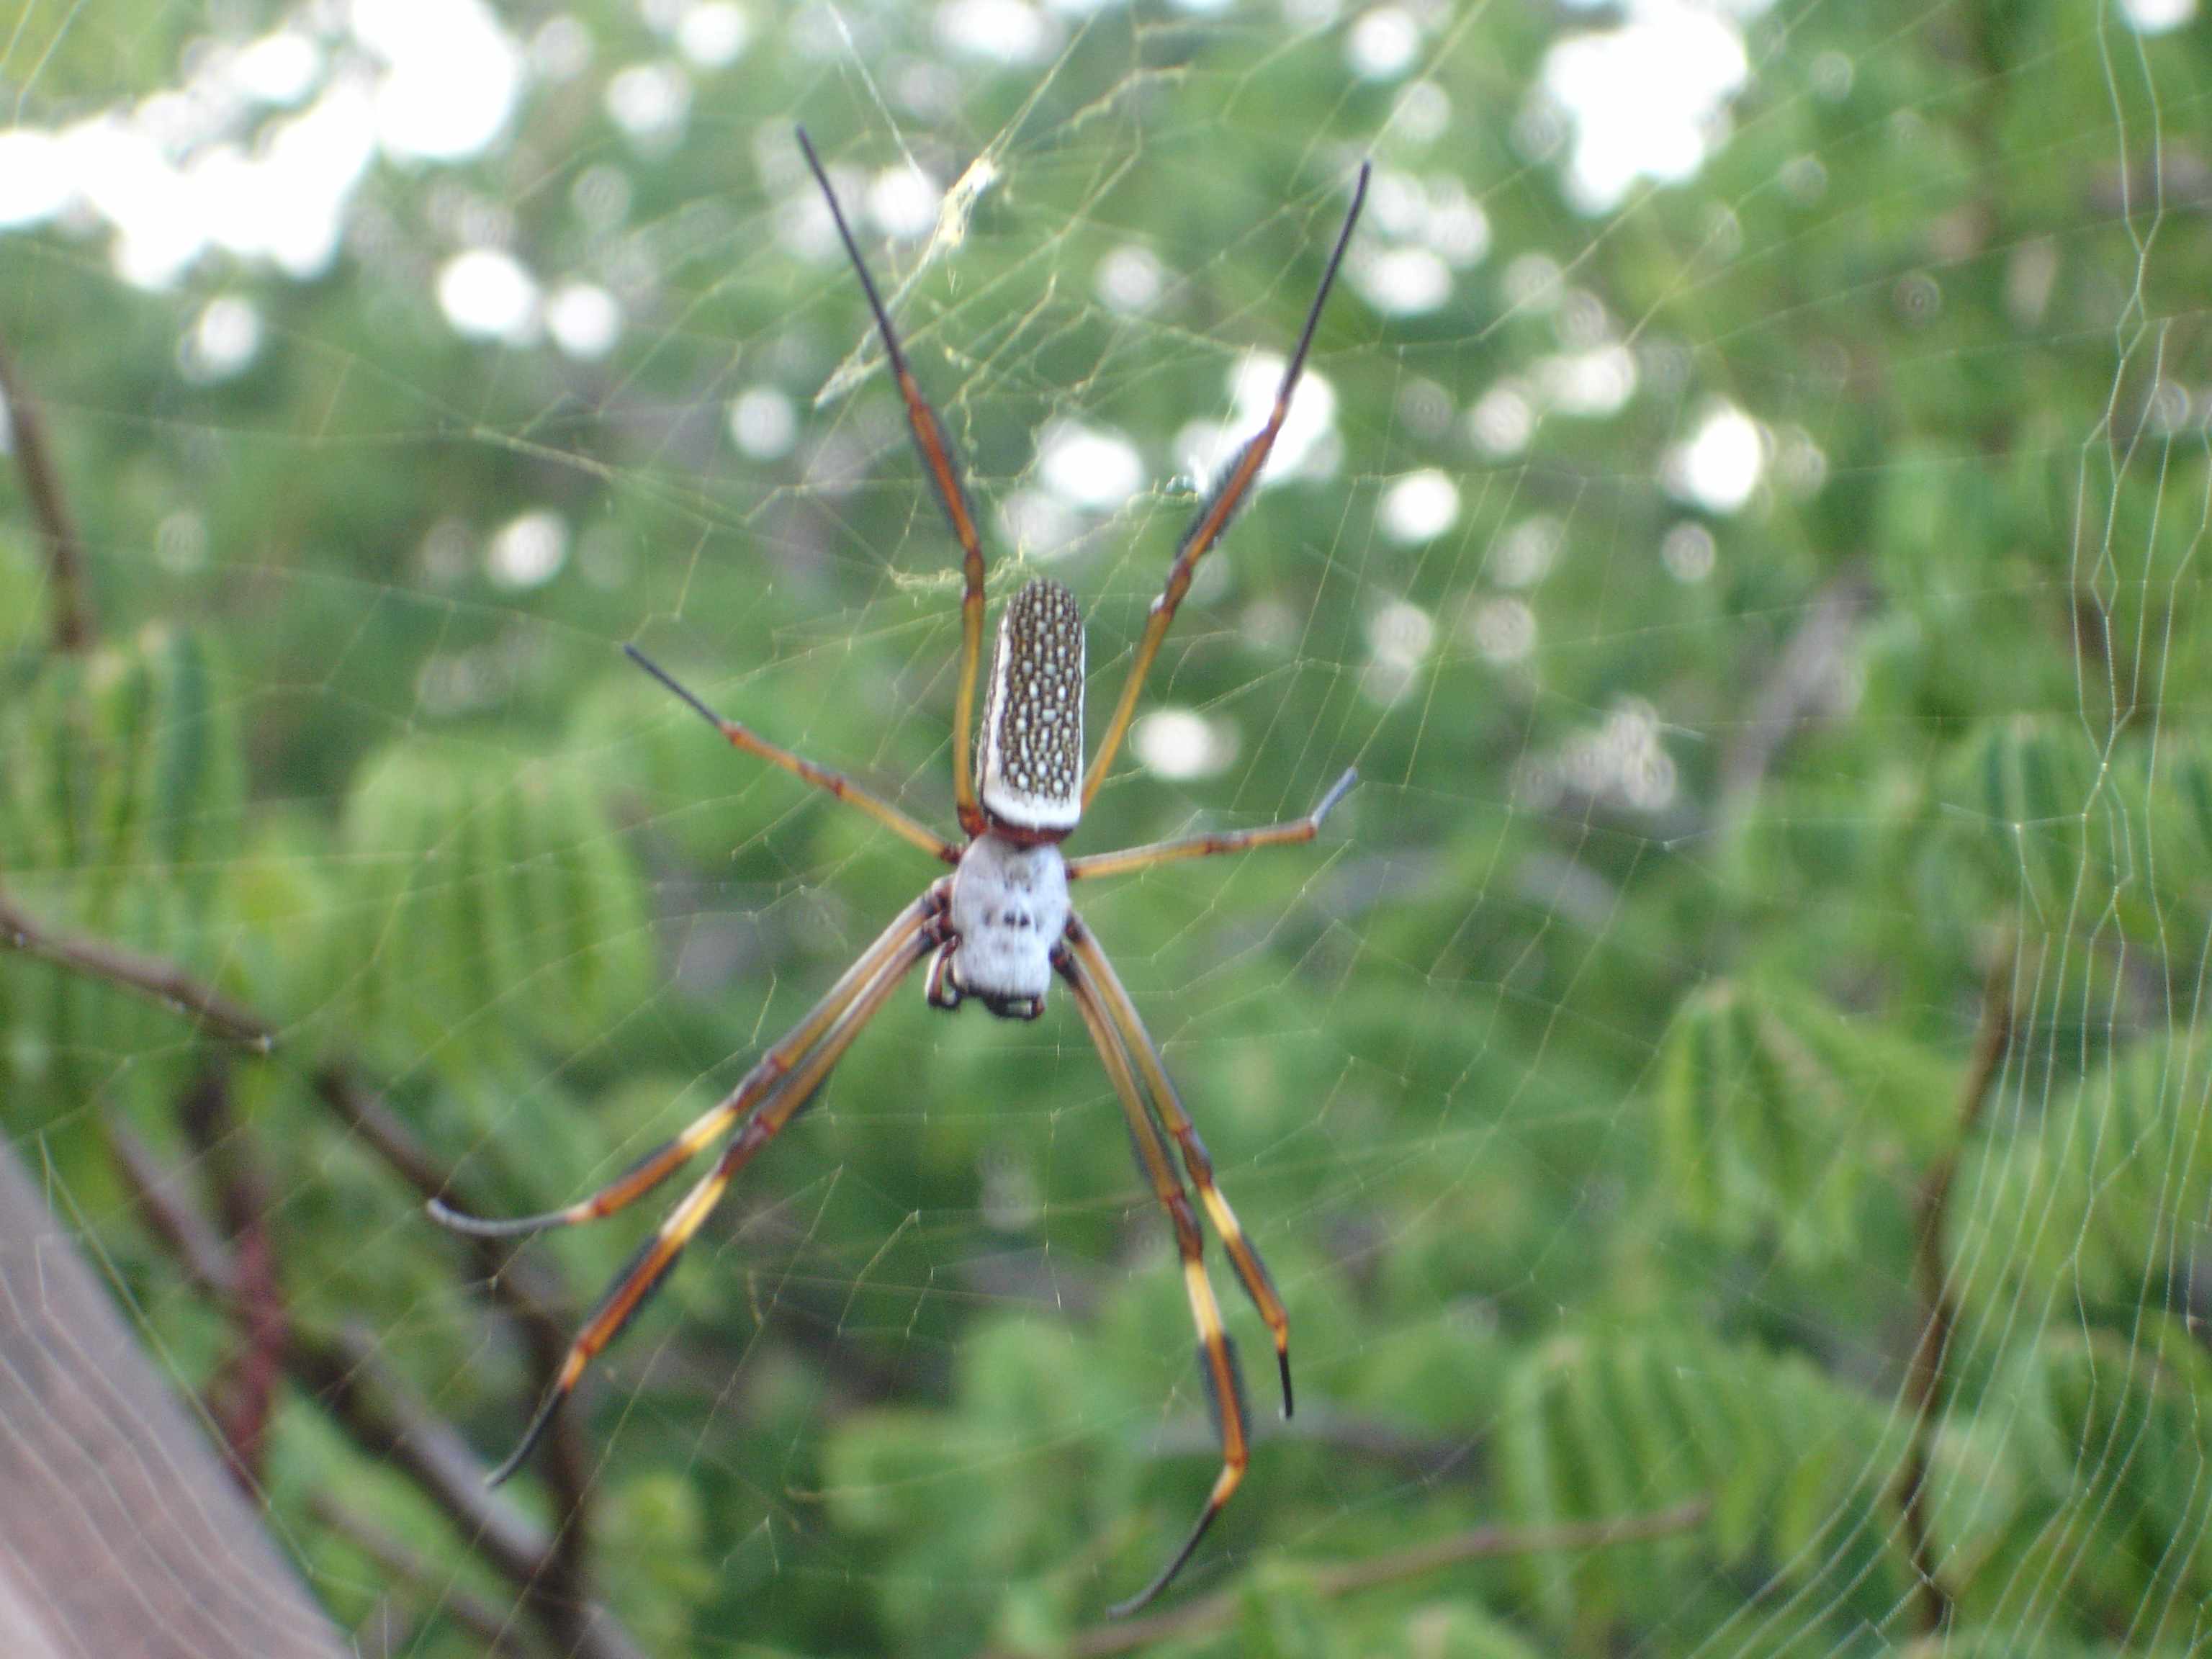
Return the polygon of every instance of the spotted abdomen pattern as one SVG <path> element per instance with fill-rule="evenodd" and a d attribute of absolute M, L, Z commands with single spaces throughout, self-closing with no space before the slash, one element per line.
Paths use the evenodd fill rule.
<path fill-rule="evenodd" d="M 1001 617 L 978 743 L 979 799 L 995 822 L 1012 831 L 1066 832 L 1080 817 L 1084 753 L 1085 632 L 1078 603 L 1066 587 L 1048 578 L 1036 578 L 1015 592 Z"/>

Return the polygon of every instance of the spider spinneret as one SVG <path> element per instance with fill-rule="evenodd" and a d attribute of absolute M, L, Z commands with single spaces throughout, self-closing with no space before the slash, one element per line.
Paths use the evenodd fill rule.
<path fill-rule="evenodd" d="M 1059 582 L 1036 578 L 1013 594 L 1002 614 L 971 769 L 968 740 L 985 610 L 985 558 L 948 439 L 917 382 L 819 159 L 803 130 L 797 135 L 869 304 L 921 461 L 963 555 L 962 647 L 952 752 L 955 808 L 966 842 L 957 845 L 845 778 L 726 719 L 632 645 L 628 654 L 731 743 L 849 804 L 954 870 L 930 883 L 793 1028 L 768 1048 L 726 1097 L 601 1189 L 559 1210 L 514 1218 L 479 1218 L 433 1200 L 431 1216 L 456 1231 L 500 1238 L 599 1219 L 643 1197 L 717 1141 L 723 1150 L 587 1316 L 518 1446 L 488 1479 L 495 1485 L 519 1469 L 594 1357 L 618 1335 L 706 1221 L 739 1170 L 811 1101 L 843 1053 L 909 972 L 928 959 L 925 991 L 930 1005 L 951 1011 L 970 994 L 1000 1018 L 1038 1018 L 1053 977 L 1065 981 L 1124 1114 L 1142 1171 L 1172 1224 L 1220 1444 L 1222 1468 L 1180 1548 L 1143 1589 L 1109 1610 L 1118 1617 L 1143 1607 L 1171 1583 L 1245 1474 L 1252 1441 L 1239 1370 L 1203 1261 L 1202 1210 L 1273 1341 L 1285 1417 L 1292 1409 L 1287 1310 L 1216 1182 L 1210 1158 L 1136 1007 L 1103 949 L 1069 902 L 1070 882 L 1141 871 L 1170 861 L 1310 840 L 1355 779 L 1348 769 L 1304 817 L 1251 830 L 1204 835 L 1067 860 L 1058 844 L 1076 828 L 1118 752 L 1148 672 L 1198 562 L 1215 544 L 1250 491 L 1285 422 L 1324 306 L 1363 206 L 1370 169 L 1365 165 L 1264 426 L 1243 445 L 1182 540 L 1139 641 L 1115 711 L 1086 771 L 1083 744 L 1085 628 L 1075 598 Z"/>

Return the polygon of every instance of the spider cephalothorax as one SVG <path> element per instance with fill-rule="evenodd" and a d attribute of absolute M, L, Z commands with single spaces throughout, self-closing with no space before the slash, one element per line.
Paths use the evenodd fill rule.
<path fill-rule="evenodd" d="M 1348 770 L 1305 817 L 1261 828 L 1197 836 L 1069 860 L 1059 849 L 1092 800 L 1127 732 L 1143 683 L 1195 568 L 1247 497 L 1283 425 L 1322 311 L 1364 200 L 1366 166 L 1266 422 L 1238 451 L 1185 537 L 1139 641 L 1120 699 L 1087 769 L 1083 741 L 1085 630 L 1075 598 L 1058 582 L 1034 579 L 1013 594 L 1002 615 L 971 772 L 968 742 L 985 611 L 984 555 L 948 440 L 920 388 L 820 163 L 803 131 L 798 136 L 866 296 L 921 457 L 963 554 L 962 650 L 952 754 L 955 806 L 966 842 L 952 842 L 844 778 L 726 720 L 631 646 L 630 655 L 737 746 L 842 799 L 954 869 L 927 885 L 795 1027 L 769 1048 L 721 1102 L 600 1190 L 559 1211 L 507 1220 L 469 1218 L 434 1201 L 431 1213 L 455 1230 L 494 1237 L 591 1221 L 628 1206 L 726 1136 L 716 1163 L 670 1213 L 585 1322 L 519 1446 L 490 1477 L 495 1484 L 519 1468 L 593 1358 L 620 1332 L 706 1220 L 739 1170 L 808 1103 L 848 1047 L 908 974 L 927 958 L 929 1002 L 950 1010 L 970 994 L 1001 1018 L 1037 1018 L 1053 977 L 1065 981 L 1125 1115 L 1143 1172 L 1173 1224 L 1209 1395 L 1216 1405 L 1223 1467 L 1180 1549 L 1144 1589 L 1111 1611 L 1132 1612 L 1165 1589 L 1240 1482 L 1250 1458 L 1247 1410 L 1232 1348 L 1202 1261 L 1202 1237 L 1185 1176 L 1274 1341 L 1285 1416 L 1292 1407 L 1286 1310 L 1215 1181 L 1210 1158 L 1136 1008 L 1102 948 L 1069 903 L 1069 883 L 1241 848 L 1309 841 L 1354 779 Z"/>
<path fill-rule="evenodd" d="M 950 1011 L 969 994 L 1000 1017 L 1033 1019 L 1041 1015 L 1070 911 L 1066 862 L 1054 842 L 1020 842 L 988 832 L 968 843 L 952 880 L 949 918 L 951 935 L 932 963 L 927 996 L 933 1005 Z"/>

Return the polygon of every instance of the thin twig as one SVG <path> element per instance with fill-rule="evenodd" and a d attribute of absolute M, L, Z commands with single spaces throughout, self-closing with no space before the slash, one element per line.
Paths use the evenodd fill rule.
<path fill-rule="evenodd" d="M 296 1379 L 310 1382 L 363 1443 L 379 1441 L 477 1538 L 520 1588 L 565 1653 L 627 1654 L 635 1649 L 587 1596 L 588 1467 L 580 1431 L 572 1419 L 556 1432 L 546 1463 L 562 1525 L 542 1544 L 517 1532 L 520 1516 L 485 1498 L 476 1470 L 457 1486 L 452 1478 L 466 1447 L 441 1419 L 404 1409 L 410 1398 L 394 1376 L 364 1393 L 356 1380 L 376 1357 L 353 1334 L 319 1339 L 286 1330 L 260 1189 L 240 1148 L 228 1148 L 227 1097 L 219 1073 L 210 1073 L 191 1098 L 203 1111 L 201 1150 L 216 1173 L 218 1204 L 236 1251 L 227 1250 L 187 1205 L 167 1193 L 143 1146 L 118 1143 L 118 1160 L 141 1187 L 142 1206 L 208 1291 L 231 1302 L 246 1328 L 222 1420 L 232 1466 L 250 1486 L 257 1474 L 278 1354 Z M 48 928 L 0 893 L 0 944 L 169 1006 L 207 1034 L 265 1054 L 276 1046 L 277 1025 L 177 963 L 107 941 Z M 0 342 L 0 395 L 11 446 L 46 550 L 55 649 L 81 652 L 94 639 L 82 543 L 40 414 Z M 555 1293 L 489 1249 L 478 1256 L 484 1282 L 520 1328 L 539 1393 L 556 1373 L 568 1341 Z M 337 1064 L 317 1074 L 317 1088 L 426 1199 L 444 1193 L 447 1182 L 408 1132 Z"/>
<path fill-rule="evenodd" d="M 1709 1499 L 1699 1498 L 1662 1510 L 1604 1521 L 1518 1528 L 1494 1525 L 1478 1528 L 1428 1544 L 1362 1561 L 1315 1567 L 1304 1576 L 1305 1585 L 1324 1601 L 1419 1578 L 1449 1566 L 1477 1560 L 1555 1552 L 1594 1551 L 1692 1531 L 1703 1523 L 1710 1510 Z M 1097 1626 L 1077 1634 L 1060 1651 L 1063 1659 L 1102 1659 L 1171 1639 L 1187 1639 L 1228 1627 L 1237 1617 L 1243 1603 L 1239 1592 L 1230 1590 L 1203 1596 L 1151 1617 Z M 986 1659 L 1012 1659 L 1010 1655 L 994 1655 Z"/>
<path fill-rule="evenodd" d="M 104 940 L 50 929 L 37 921 L 6 895 L 0 893 L 0 944 L 167 1006 L 209 1035 L 264 1054 L 275 1047 L 277 1028 L 255 1011 L 219 992 L 175 963 Z"/>
<path fill-rule="evenodd" d="M 522 1650 L 512 1619 L 492 1603 L 457 1582 L 449 1565 L 433 1563 L 390 1532 L 340 1504 L 325 1492 L 311 1493 L 307 1505 L 315 1520 L 375 1562 L 386 1575 L 434 1601 L 434 1611 L 470 1632 L 490 1656 L 508 1656 Z"/>
<path fill-rule="evenodd" d="M 1425 1482 L 1472 1481 L 1484 1474 L 1481 1435 L 1451 1437 L 1431 1435 L 1388 1420 L 1302 1405 L 1296 1417 L 1265 1419 L 1252 1425 L 1251 1437 L 1255 1443 L 1306 1443 L 1323 1447 L 1330 1451 L 1403 1470 Z M 1165 1429 L 1155 1441 L 1155 1452 L 1162 1456 L 1195 1455 L 1218 1451 L 1218 1442 L 1205 1419 L 1194 1417 Z"/>
<path fill-rule="evenodd" d="M 521 1587 L 532 1583 L 543 1568 L 551 1540 L 514 1505 L 485 1488 L 483 1468 L 459 1430 L 433 1412 L 416 1390 L 382 1363 L 373 1335 L 356 1325 L 330 1334 L 297 1332 L 288 1352 L 288 1370 L 366 1451 L 405 1475 L 452 1518 L 503 1575 Z"/>
<path fill-rule="evenodd" d="M 267 1432 L 282 1373 L 287 1318 L 267 1218 L 269 1206 L 265 1185 L 232 1112 L 228 1079 L 220 1064 L 210 1064 L 190 1085 L 179 1102 L 179 1120 L 205 1173 L 218 1224 L 228 1238 L 233 1269 L 229 1310 L 236 1331 L 234 1349 L 206 1391 L 232 1473 L 249 1498 L 260 1497 Z"/>
<path fill-rule="evenodd" d="M 265 1054 L 274 1047 L 277 1027 L 260 1013 L 212 988 L 176 963 L 100 940 L 49 930 L 0 893 L 0 940 L 21 951 L 155 1000 L 185 1015 L 209 1033 Z M 579 1651 L 577 1621 L 597 1619 L 588 1592 L 590 1463 L 579 1423 L 566 1417 L 556 1427 L 544 1466 L 562 1521 L 547 1553 L 531 1570 L 527 1583 L 544 1615 L 564 1645 Z M 488 1242 L 477 1252 L 482 1282 L 514 1319 L 530 1356 L 533 1401 L 542 1395 L 558 1371 L 570 1340 L 562 1310 L 567 1299 L 544 1278 Z M 316 1072 L 316 1092 L 423 1198 L 451 1194 L 451 1178 L 343 1062 L 332 1062 Z"/>
<path fill-rule="evenodd" d="M 1923 1632 L 1938 1633 L 1948 1624 L 1954 1600 L 1940 1575 L 1933 1534 L 1929 1488 L 1932 1435 L 1948 1402 L 1947 1361 L 1958 1315 L 1947 1279 L 1944 1248 L 1948 1207 L 1961 1150 L 1978 1124 L 2010 1042 L 2014 1020 L 2010 995 L 2014 951 L 2008 945 L 1993 951 L 1982 990 L 1978 1029 L 1956 1112 L 1956 1134 L 1951 1146 L 1923 1174 L 1915 1200 L 1914 1280 L 1923 1310 L 1920 1332 L 1908 1365 L 1905 1384 L 1913 1408 L 1912 1433 L 1899 1486 L 1904 1537 L 1915 1579 L 1914 1599 Z"/>
<path fill-rule="evenodd" d="M 98 1124 L 142 1221 L 177 1261 L 192 1287 L 210 1299 L 228 1301 L 234 1292 L 233 1266 L 222 1240 L 202 1214 L 176 1187 L 179 1178 L 163 1167 L 147 1146 L 118 1118 L 102 1115 Z"/>
<path fill-rule="evenodd" d="M 536 1583 L 550 1613 L 587 1608 L 591 1464 L 579 1414 L 564 1411 L 550 1426 L 542 1466 L 560 1522 Z M 560 1374 L 571 1339 L 565 1296 L 541 1269 L 513 1255 L 512 1246 L 488 1237 L 467 1240 L 483 1286 L 514 1323 L 528 1355 L 532 1405 L 546 1395 Z M 455 1182 L 380 1097 L 342 1066 L 326 1066 L 316 1073 L 313 1084 L 319 1097 L 423 1200 L 454 1200 L 472 1212 L 478 1207 L 456 1188 Z"/>
<path fill-rule="evenodd" d="M 25 390 L 3 344 L 0 346 L 0 402 L 4 402 L 6 426 L 27 495 L 46 548 L 49 583 L 52 596 L 52 639 L 56 650 L 71 653 L 87 650 L 95 637 L 93 616 L 83 574 L 82 545 L 46 437 L 39 406 Z"/>
<path fill-rule="evenodd" d="M 308 1389 L 360 1445 L 397 1466 L 474 1541 L 503 1575 L 521 1582 L 536 1573 L 549 1542 L 519 1510 L 483 1488 L 482 1470 L 457 1431 L 428 1410 L 413 1390 L 388 1371 L 368 1334 L 353 1328 L 325 1334 L 294 1322 L 288 1334 L 284 1367 L 295 1382 Z M 227 1301 L 236 1294 L 237 1266 L 204 1218 L 161 1172 L 154 1156 L 120 1121 L 108 1121 L 106 1131 L 135 1201 L 157 1237 L 181 1247 L 175 1254 L 196 1290 L 210 1300 Z"/>
<path fill-rule="evenodd" d="M 312 1080 L 316 1095 L 372 1151 L 423 1199 L 444 1198 L 468 1209 L 474 1205 L 451 1172 L 437 1161 L 410 1129 L 378 1095 L 343 1066 L 331 1063 L 318 1069 Z M 564 1347 L 568 1334 L 568 1296 L 549 1275 L 512 1255 L 512 1245 L 489 1239 L 491 1249 L 482 1255 L 487 1292 L 523 1324 L 543 1329 Z"/>
<path fill-rule="evenodd" d="M 545 1586 L 556 1541 L 510 1503 L 485 1487 L 484 1468 L 458 1429 L 434 1413 L 406 1381 L 384 1364 L 373 1336 L 355 1327 L 324 1333 L 294 1322 L 288 1330 L 283 1367 L 363 1451 L 404 1477 L 444 1513 L 489 1565 L 513 1584 L 563 1654 L 573 1659 L 640 1659 L 640 1650 L 605 1610 L 594 1605 L 553 1607 Z M 226 1300 L 237 1283 L 237 1269 L 211 1230 L 163 1174 L 150 1152 L 120 1123 L 109 1121 L 106 1131 L 135 1201 L 155 1236 L 169 1244 L 195 1288 L 211 1299 Z"/>
<path fill-rule="evenodd" d="M 1778 653 L 1753 700 L 1747 718 L 1732 730 L 1721 757 L 1714 824 L 1724 833 L 1735 827 L 1755 800 L 1764 781 L 1783 750 L 1802 730 L 1834 714 L 1862 623 L 1878 597 L 1872 580 L 1863 570 L 1851 568 L 1821 588 L 1806 605 L 1803 619 Z"/>

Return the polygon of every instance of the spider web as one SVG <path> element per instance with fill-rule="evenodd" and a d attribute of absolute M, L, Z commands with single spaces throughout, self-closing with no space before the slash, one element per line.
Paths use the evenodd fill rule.
<path fill-rule="evenodd" d="M 1176 618 L 1127 752 L 1072 851 L 1297 817 L 1350 765 L 1362 781 L 1316 842 L 1079 887 L 1291 1310 L 1299 1417 L 1275 1422 L 1261 1329 L 1208 1255 L 1255 1377 L 1252 1472 L 1162 1609 L 1163 1638 L 1277 1653 L 2197 1651 L 2209 1577 L 2203 968 L 2212 854 L 2197 553 L 2208 513 L 2203 23 L 2187 0 L 2081 6 L 1090 4 L 502 6 L 0 3 L 0 323 L 81 520 L 101 645 L 71 680 L 45 660 L 58 596 L 21 492 L 1 537 L 13 708 L 5 896 L 47 924 L 173 958 L 267 1018 L 278 1052 L 216 1064 L 170 1011 L 27 962 L 4 964 L 9 1143 L 108 1281 L 146 1353 L 214 1435 L 257 1421 L 256 1504 L 311 1592 L 364 1654 L 584 1650 L 321 1386 L 240 1407 L 252 1342 L 116 1171 L 116 1124 L 239 1262 L 261 1240 L 286 1316 L 489 1466 L 528 1418 L 533 1374 L 501 1287 L 577 1316 L 679 1193 L 486 1261 L 428 1225 L 389 1141 L 331 1106 L 363 1096 L 470 1201 L 501 1214 L 552 1207 L 611 1178 L 725 1091 L 935 872 L 895 837 L 711 739 L 619 654 L 639 643 L 726 713 L 948 830 L 959 567 L 792 127 L 807 122 L 973 487 L 999 600 L 1048 571 L 1085 604 L 1095 734 L 1184 526 L 1270 396 L 1364 158 L 1374 191 L 1276 459 Z M 935 1012 L 894 999 L 801 1120 L 763 1154 L 567 1413 L 587 1504 L 586 1593 L 653 1653 L 1059 1651 L 1166 1559 L 1218 1467 L 1170 1239 L 1073 1008 L 1027 1025 Z M 495 1513 L 543 1527 L 551 1500 L 535 1469 Z"/>

